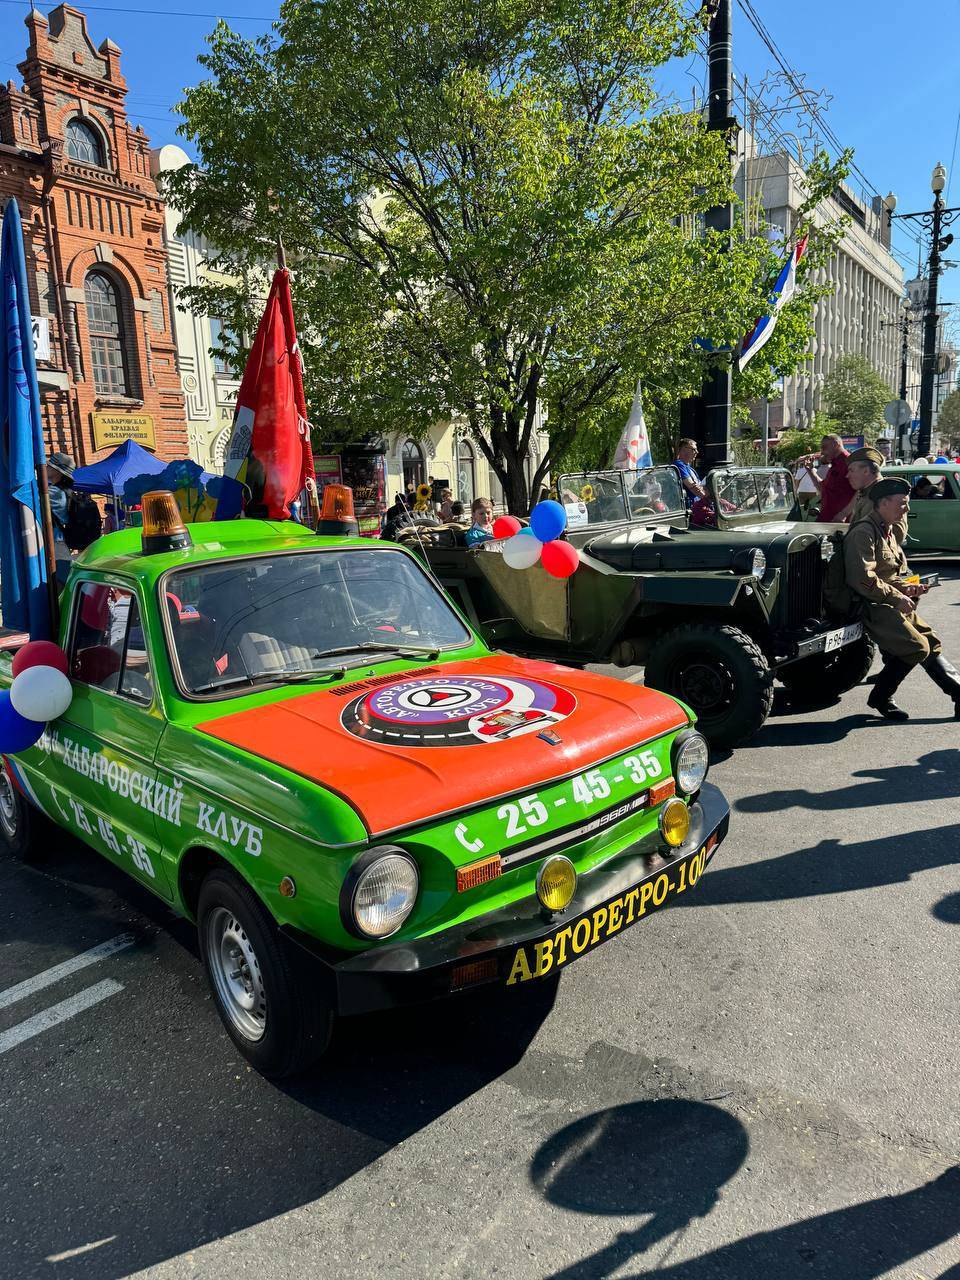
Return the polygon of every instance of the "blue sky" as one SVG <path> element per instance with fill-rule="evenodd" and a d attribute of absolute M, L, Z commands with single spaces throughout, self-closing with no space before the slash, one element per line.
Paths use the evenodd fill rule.
<path fill-rule="evenodd" d="M 812 0 L 789 5 L 783 0 L 753 0 L 753 6 L 793 68 L 804 74 L 809 88 L 827 90 L 832 96 L 825 118 L 843 145 L 854 147 L 856 163 L 879 192 L 896 191 L 899 212 L 929 208 L 929 174 L 938 159 L 950 168 L 960 107 L 960 42 L 956 38 L 960 2 L 951 0 L 933 7 L 918 0 L 907 6 L 900 0 Z M 173 107 L 183 87 L 202 78 L 196 58 L 214 21 L 209 17 L 176 16 L 178 12 L 214 12 L 213 0 L 175 0 L 166 10 L 153 0 L 114 0 L 101 6 L 77 4 L 87 12 L 88 28 L 95 45 L 108 35 L 123 51 L 122 65 L 129 86 L 128 109 L 132 119 L 143 124 L 154 145 L 177 141 Z M 738 75 L 755 85 L 775 63 L 735 0 L 734 5 L 734 61 Z M 5 79 L 18 77 L 15 66 L 27 44 L 23 18 L 29 7 L 18 0 L 0 0 L 0 71 Z M 267 31 L 279 7 L 275 0 L 228 0 L 228 18 L 238 31 L 251 36 Z M 702 57 L 670 68 L 665 80 L 688 96 L 705 81 Z M 914 274 L 918 245 L 902 225 L 895 231 L 895 246 L 904 254 L 907 276 Z M 941 282 L 942 297 L 960 300 L 960 267 L 946 271 Z M 951 202 L 960 206 L 960 151 L 958 147 L 949 192 Z M 960 262 L 960 222 L 958 218 L 956 259 Z"/>

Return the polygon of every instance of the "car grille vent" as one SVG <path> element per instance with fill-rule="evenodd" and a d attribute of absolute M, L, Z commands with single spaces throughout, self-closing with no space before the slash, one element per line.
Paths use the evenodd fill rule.
<path fill-rule="evenodd" d="M 410 678 L 436 673 L 441 668 L 434 666 L 422 668 L 408 672 L 395 673 L 339 686 L 328 691 L 335 696 L 344 696 L 361 692 L 368 689 Z"/>
<path fill-rule="evenodd" d="M 801 550 L 789 554 L 787 626 L 793 628 L 802 627 L 809 619 L 819 619 L 823 616 L 822 587 L 824 566 L 819 541 L 814 541 Z"/>

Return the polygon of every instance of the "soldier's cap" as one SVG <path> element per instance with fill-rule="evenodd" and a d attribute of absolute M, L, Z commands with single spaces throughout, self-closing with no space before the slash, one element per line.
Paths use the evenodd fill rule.
<path fill-rule="evenodd" d="M 877 482 L 870 488 L 869 493 L 870 498 L 875 505 L 885 498 L 910 495 L 911 489 L 910 483 L 906 480 L 898 478 L 887 478 Z"/>
<path fill-rule="evenodd" d="M 881 452 L 874 447 L 866 446 L 851 452 L 848 459 L 848 463 L 859 462 L 869 462 L 881 468 L 886 460 Z"/>

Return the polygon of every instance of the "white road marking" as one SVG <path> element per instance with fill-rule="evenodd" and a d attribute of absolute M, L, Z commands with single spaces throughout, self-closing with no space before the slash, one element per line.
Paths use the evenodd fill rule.
<path fill-rule="evenodd" d="M 0 1033 L 0 1055 L 16 1047 L 33 1037 L 73 1017 L 123 989 L 122 985 L 109 978 L 98 983 L 22 1022 Z"/>
<path fill-rule="evenodd" d="M 76 1257 L 108 1244 L 118 1238 L 115 1235 L 74 1248 L 66 1250 L 60 1253 L 50 1255 L 46 1257 L 45 1261 L 52 1263 L 56 1263 Z"/>
<path fill-rule="evenodd" d="M 136 940 L 133 934 L 125 933 L 71 958 L 3 991 L 0 991 L 0 1010 L 41 990 L 60 981 L 64 978 L 132 945 Z"/>

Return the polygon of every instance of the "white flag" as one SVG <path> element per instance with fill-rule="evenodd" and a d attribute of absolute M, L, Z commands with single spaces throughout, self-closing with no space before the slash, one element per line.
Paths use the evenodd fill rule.
<path fill-rule="evenodd" d="M 633 470 L 654 465 L 643 411 L 640 382 L 638 382 L 630 413 L 615 452 L 614 467 L 621 470 Z"/>

